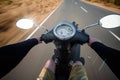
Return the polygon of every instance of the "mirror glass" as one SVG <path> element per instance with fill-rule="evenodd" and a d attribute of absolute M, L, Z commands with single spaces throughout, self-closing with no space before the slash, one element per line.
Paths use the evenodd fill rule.
<path fill-rule="evenodd" d="M 21 19 L 17 21 L 16 24 L 17 27 L 23 29 L 29 29 L 33 27 L 34 23 L 35 22 L 31 19 Z"/>
<path fill-rule="evenodd" d="M 112 14 L 114 15 L 109 15 L 104 17 L 101 19 L 100 19 L 99 23 L 102 27 L 107 28 L 112 28 L 119 27 L 120 25 L 120 15 Z"/>

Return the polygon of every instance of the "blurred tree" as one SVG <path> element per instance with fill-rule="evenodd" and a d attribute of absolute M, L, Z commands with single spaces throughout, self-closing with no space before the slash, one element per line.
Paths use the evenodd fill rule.
<path fill-rule="evenodd" d="M 114 0 L 110 0 L 110 3 L 114 3 L 116 1 Z"/>
<path fill-rule="evenodd" d="M 0 6 L 1 4 L 5 4 L 9 5 L 13 3 L 13 0 L 0 0 Z"/>
<path fill-rule="evenodd" d="M 99 2 L 112 3 L 116 5 L 120 5 L 120 0 L 86 0 L 88 1 Z"/>
<path fill-rule="evenodd" d="M 115 2 L 113 2 L 117 5 L 120 5 L 120 0 L 115 0 Z"/>

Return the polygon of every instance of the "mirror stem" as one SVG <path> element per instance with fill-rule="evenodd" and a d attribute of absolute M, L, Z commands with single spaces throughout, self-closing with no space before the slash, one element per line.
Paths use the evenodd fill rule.
<path fill-rule="evenodd" d="M 93 26 L 100 25 L 98 23 L 94 23 L 94 24 L 89 25 L 84 28 L 84 30 L 88 28 L 95 27 Z"/>
<path fill-rule="evenodd" d="M 48 32 L 48 29 L 44 26 L 42 26 L 40 27 Z M 33 24 L 37 27 L 39 27 L 41 26 L 37 24 Z"/>

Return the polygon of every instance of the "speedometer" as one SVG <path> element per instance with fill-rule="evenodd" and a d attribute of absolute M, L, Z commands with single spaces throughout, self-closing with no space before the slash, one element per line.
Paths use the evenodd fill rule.
<path fill-rule="evenodd" d="M 59 23 L 54 29 L 54 34 L 58 39 L 63 40 L 67 40 L 71 38 L 75 35 L 76 31 L 76 30 L 72 23 L 71 23 L 67 21 L 63 21 Z"/>

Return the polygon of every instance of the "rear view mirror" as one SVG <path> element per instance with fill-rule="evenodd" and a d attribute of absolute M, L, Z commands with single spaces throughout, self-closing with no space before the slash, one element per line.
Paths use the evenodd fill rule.
<path fill-rule="evenodd" d="M 120 26 L 120 15 L 112 14 L 113 15 L 109 15 L 104 17 L 100 19 L 99 24 L 100 25 L 104 28 L 115 28 Z"/>
<path fill-rule="evenodd" d="M 30 19 L 24 19 L 26 18 L 22 19 L 21 19 L 16 22 L 16 26 L 19 28 L 24 29 L 29 29 L 33 27 L 34 23 L 34 21 Z"/>

